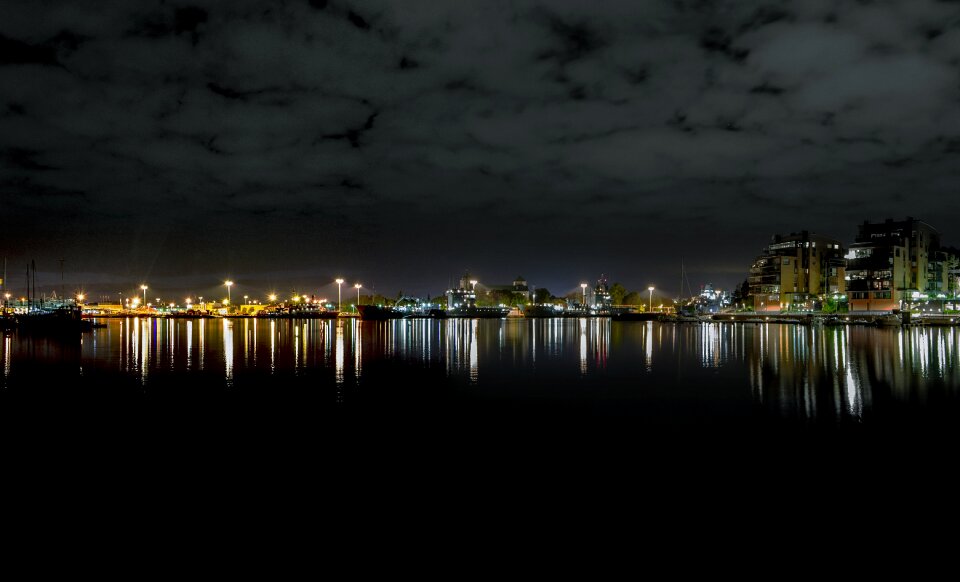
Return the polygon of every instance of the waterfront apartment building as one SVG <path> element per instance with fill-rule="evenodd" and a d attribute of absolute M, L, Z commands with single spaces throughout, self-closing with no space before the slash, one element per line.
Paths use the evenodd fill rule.
<path fill-rule="evenodd" d="M 956 257 L 941 248 L 939 232 L 926 222 L 909 217 L 899 222 L 889 218 L 880 223 L 865 222 L 859 226 L 858 234 L 847 255 L 847 270 L 849 305 L 850 311 L 886 311 L 905 308 L 915 301 L 944 295 L 952 289 L 950 270 L 956 266 Z"/>
<path fill-rule="evenodd" d="M 818 307 L 817 303 L 828 295 L 845 293 L 845 260 L 840 241 L 832 238 L 804 231 L 787 235 L 776 235 L 752 265 L 748 281 L 750 294 L 756 311 L 812 310 Z"/>

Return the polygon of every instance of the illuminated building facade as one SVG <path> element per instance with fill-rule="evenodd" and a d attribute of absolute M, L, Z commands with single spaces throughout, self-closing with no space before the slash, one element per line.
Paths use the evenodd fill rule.
<path fill-rule="evenodd" d="M 805 231 L 788 235 L 775 235 L 771 243 L 753 263 L 748 281 L 755 311 L 813 310 L 818 308 L 817 303 L 828 295 L 841 295 L 845 293 L 845 261 L 840 241 Z"/>
<path fill-rule="evenodd" d="M 521 276 L 517 276 L 511 285 L 485 285 L 484 288 L 489 293 L 494 291 L 504 293 L 502 292 L 517 294 L 523 297 L 524 301 L 528 301 L 532 299 L 530 289 L 526 280 Z"/>
<path fill-rule="evenodd" d="M 903 309 L 919 299 L 935 298 L 939 295 L 945 296 L 951 288 L 950 271 L 957 258 L 941 249 L 939 232 L 926 222 L 909 217 L 901 221 L 887 220 L 881 223 L 865 222 L 859 226 L 858 234 L 847 255 L 848 262 L 847 273 L 850 311 L 888 311 L 892 309 Z"/>
<path fill-rule="evenodd" d="M 612 305 L 612 297 L 609 290 L 610 288 L 606 276 L 602 274 L 594 286 L 593 308 L 599 310 L 608 310 Z"/>
<path fill-rule="evenodd" d="M 467 271 L 460 279 L 457 288 L 446 290 L 447 306 L 448 309 L 462 308 L 474 308 L 476 305 L 476 288 L 477 282 Z"/>

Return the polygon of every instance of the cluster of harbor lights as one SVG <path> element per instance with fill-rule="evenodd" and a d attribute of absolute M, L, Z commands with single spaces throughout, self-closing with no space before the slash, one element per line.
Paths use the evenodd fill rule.
<path fill-rule="evenodd" d="M 153 301 L 148 301 L 147 292 L 150 288 L 146 283 L 139 285 L 140 294 L 136 296 L 124 297 L 118 292 L 120 310 L 169 312 L 186 311 L 215 311 L 221 314 L 230 314 L 236 311 L 232 298 L 232 287 L 236 284 L 231 280 L 227 280 L 222 283 L 226 290 L 226 297 L 219 300 L 204 300 L 203 295 L 185 298 L 183 303 L 167 302 L 158 297 Z M 251 299 L 249 295 L 243 295 L 243 305 L 255 310 L 267 307 L 291 304 L 297 306 L 332 309 L 333 305 L 329 303 L 326 298 L 315 298 L 306 294 L 294 294 L 287 300 L 281 299 L 277 293 L 270 292 L 263 300 Z M 75 304 L 82 308 L 95 310 L 106 306 L 99 304 L 87 304 L 87 294 L 80 292 L 74 296 Z M 4 293 L 5 305 L 16 308 L 26 306 L 29 301 L 25 297 L 12 301 L 11 293 Z M 342 278 L 338 278 L 333 281 L 337 286 L 337 311 L 342 312 L 342 287 L 346 281 Z M 360 304 L 362 284 L 358 282 L 353 285 L 357 293 L 357 304 Z M 356 304 L 350 306 L 356 311 Z"/>
<path fill-rule="evenodd" d="M 139 285 L 140 294 L 125 297 L 120 292 L 116 303 L 107 302 L 87 303 L 88 295 L 83 292 L 77 292 L 72 299 L 74 304 L 86 310 L 98 311 L 104 314 L 111 311 L 118 312 L 153 312 L 165 314 L 183 312 L 208 312 L 222 315 L 235 314 L 239 311 L 232 300 L 232 287 L 236 284 L 231 280 L 225 280 L 222 284 L 226 291 L 226 297 L 219 300 L 207 300 L 201 295 L 185 298 L 183 303 L 167 302 L 158 297 L 153 301 L 148 300 L 147 293 L 150 288 L 146 283 Z M 326 298 L 315 298 L 311 295 L 295 293 L 287 300 L 281 299 L 277 293 L 272 292 L 265 295 L 265 300 L 251 299 L 249 295 L 243 295 L 243 306 L 239 310 L 241 314 L 249 314 L 268 307 L 293 307 L 303 309 L 324 309 L 331 310 L 334 306 L 328 302 Z M 357 303 L 350 305 L 351 309 L 349 313 L 342 313 L 342 291 L 346 280 L 338 277 L 333 281 L 337 286 L 337 311 L 344 315 L 357 315 L 356 305 L 360 305 L 362 284 L 358 282 L 352 285 L 357 294 Z M 36 301 L 30 301 L 27 297 L 14 298 L 11 293 L 4 293 L 4 309 L 21 312 L 30 310 L 36 306 Z M 583 305 L 587 305 L 587 283 L 580 283 Z M 654 286 L 649 286 L 648 310 L 653 312 L 653 298 Z M 57 300 L 46 300 L 47 307 L 62 304 L 71 300 L 64 298 Z M 478 282 L 471 279 L 470 283 L 474 290 Z"/>

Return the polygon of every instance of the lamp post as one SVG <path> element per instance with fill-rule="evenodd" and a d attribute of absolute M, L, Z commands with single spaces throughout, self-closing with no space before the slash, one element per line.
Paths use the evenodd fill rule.
<path fill-rule="evenodd" d="M 342 301 L 341 294 L 341 287 L 345 280 L 341 278 L 337 278 L 335 281 L 338 286 L 338 312 L 342 310 L 342 306 L 341 305 Z"/>
<path fill-rule="evenodd" d="M 11 293 L 5 293 L 4 296 L 4 308 L 7 309 L 9 305 L 9 301 L 11 297 Z"/>
<path fill-rule="evenodd" d="M 582 303 L 585 308 L 586 308 L 586 291 L 587 283 L 581 283 L 580 285 L 582 289 Z"/>
<path fill-rule="evenodd" d="M 357 298 L 358 296 L 357 302 L 357 306 L 359 306 L 360 302 L 360 290 L 363 286 L 359 283 L 355 283 L 355 287 L 357 290 Z M 357 311 L 359 311 L 358 308 Z"/>
<path fill-rule="evenodd" d="M 652 312 L 652 294 L 655 288 L 654 286 L 650 286 L 648 287 L 649 295 L 649 311 Z"/>
<path fill-rule="evenodd" d="M 143 283 L 140 287 L 143 293 L 143 304 L 146 305 L 146 291 L 148 290 L 148 286 L 144 284 Z"/>
<path fill-rule="evenodd" d="M 232 280 L 228 280 L 223 284 L 226 286 L 228 293 L 228 302 L 232 300 L 231 293 L 231 288 L 234 284 Z"/>

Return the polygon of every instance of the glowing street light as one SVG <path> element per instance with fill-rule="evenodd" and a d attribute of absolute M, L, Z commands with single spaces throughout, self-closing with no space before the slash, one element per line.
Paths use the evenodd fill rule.
<path fill-rule="evenodd" d="M 277 298 L 277 295 L 275 294 L 270 294 L 268 297 L 269 301 L 271 302 L 275 302 Z"/>
<path fill-rule="evenodd" d="M 360 290 L 363 286 L 359 283 L 357 283 L 354 285 L 357 290 L 357 298 L 358 296 L 357 302 L 358 307 L 360 303 Z"/>
<path fill-rule="evenodd" d="M 649 294 L 650 292 L 649 299 L 649 311 L 653 312 L 652 311 L 652 294 L 655 288 L 654 286 L 649 286 L 648 288 Z"/>
<path fill-rule="evenodd" d="M 143 293 L 143 303 L 146 304 L 146 291 L 148 290 L 148 286 L 144 284 L 143 283 L 140 287 Z"/>
<path fill-rule="evenodd" d="M 338 277 L 335 281 L 338 286 L 338 311 L 341 311 L 341 285 L 344 283 L 344 279 Z"/>
<path fill-rule="evenodd" d="M 85 298 L 85 296 L 83 293 L 79 293 L 76 297 L 76 300 L 78 304 L 82 302 Z"/>
<path fill-rule="evenodd" d="M 470 282 L 472 287 L 472 291 L 475 292 L 476 283 L 477 285 L 478 281 L 476 280 L 471 280 Z"/>
<path fill-rule="evenodd" d="M 224 284 L 227 288 L 228 294 L 228 303 L 231 298 L 231 288 L 234 284 L 232 280 L 228 280 L 224 282 Z"/>
<path fill-rule="evenodd" d="M 582 289 L 582 294 L 583 298 L 582 302 L 585 308 L 586 306 L 586 297 L 585 290 L 586 292 L 587 283 L 581 283 L 580 285 Z"/>

